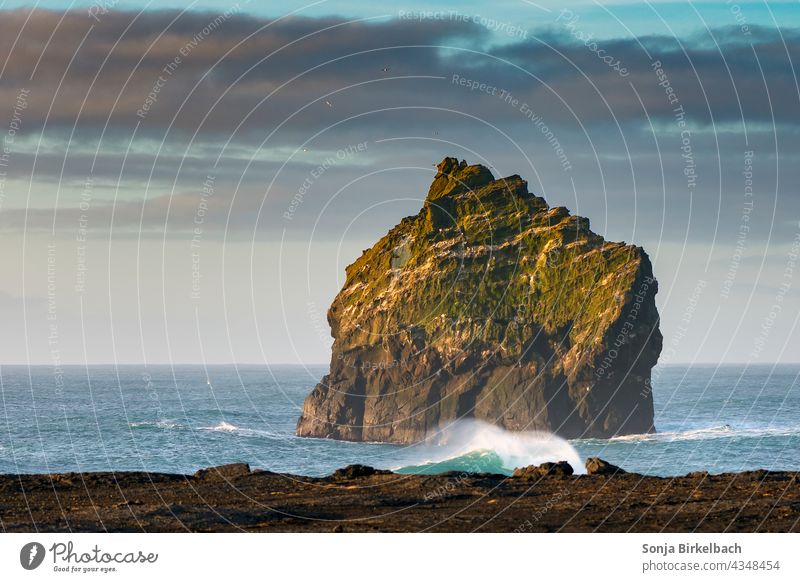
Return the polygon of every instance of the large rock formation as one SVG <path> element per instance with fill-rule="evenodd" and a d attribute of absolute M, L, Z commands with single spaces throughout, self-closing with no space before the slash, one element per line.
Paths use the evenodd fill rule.
<path fill-rule="evenodd" d="M 649 381 L 663 344 L 654 297 L 657 290 L 649 258 L 641 247 L 609 242 L 589 230 L 589 219 L 571 215 L 565 207 L 550 208 L 544 200 L 528 192 L 526 181 L 516 175 L 496 180 L 487 168 L 448 158 L 441 162 L 421 212 L 402 221 L 346 269 L 346 282 L 327 313 L 334 340 L 330 372 L 306 399 L 297 427 L 297 435 L 359 441 L 416 442 L 456 419 L 470 416 L 513 430 L 546 430 L 567 438 L 601 437 L 653 431 L 653 407 Z"/>

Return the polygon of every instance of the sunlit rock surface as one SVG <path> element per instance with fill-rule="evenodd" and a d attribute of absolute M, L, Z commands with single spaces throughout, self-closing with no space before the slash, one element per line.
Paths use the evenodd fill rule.
<path fill-rule="evenodd" d="M 448 158 L 442 161 L 420 212 L 403 220 L 346 269 L 346 282 L 327 313 L 334 341 L 330 372 L 306 399 L 297 427 L 298 436 L 404 443 L 420 441 L 457 418 L 474 417 L 511 430 L 546 430 L 566 438 L 608 436 L 654 431 L 650 376 L 663 344 L 655 301 L 657 287 L 649 258 L 641 247 L 607 241 L 590 231 L 588 219 L 572 215 L 565 207 L 550 208 L 544 199 L 528 192 L 527 182 L 517 175 L 495 180 L 488 168 Z"/>

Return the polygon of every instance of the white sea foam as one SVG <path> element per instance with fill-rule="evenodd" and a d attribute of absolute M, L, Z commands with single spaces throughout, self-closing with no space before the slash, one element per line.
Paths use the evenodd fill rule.
<path fill-rule="evenodd" d="M 467 456 L 490 460 L 499 457 L 503 469 L 510 473 L 514 468 L 532 465 L 539 465 L 545 462 L 567 461 L 573 468 L 576 474 L 584 473 L 585 469 L 579 454 L 569 442 L 550 433 L 534 431 L 519 432 L 511 431 L 474 419 L 464 419 L 451 424 L 416 450 L 415 457 L 403 466 L 439 464 L 446 466 L 448 461 Z M 495 455 L 487 455 L 488 451 Z"/>
<path fill-rule="evenodd" d="M 239 427 L 225 421 L 222 421 L 215 426 L 205 427 L 199 427 L 198 430 L 220 432 L 228 433 L 240 436 L 261 437 L 269 437 L 274 438 L 276 437 L 285 438 L 278 434 L 270 431 L 248 428 Z"/>
<path fill-rule="evenodd" d="M 132 428 L 137 428 L 152 427 L 164 429 L 169 429 L 178 428 L 182 425 L 178 424 L 175 419 L 160 419 L 156 421 L 147 421 L 129 422 L 128 426 Z"/>
<path fill-rule="evenodd" d="M 681 431 L 667 431 L 648 434 L 637 434 L 614 437 L 602 442 L 666 442 L 708 440 L 727 438 L 757 438 L 773 436 L 789 436 L 800 435 L 800 427 L 758 427 L 738 428 L 727 424 L 709 427 L 688 429 Z"/>
<path fill-rule="evenodd" d="M 201 427 L 200 430 L 206 430 L 226 432 L 235 432 L 241 429 L 225 421 L 221 421 L 220 423 L 215 426 L 211 427 Z"/>

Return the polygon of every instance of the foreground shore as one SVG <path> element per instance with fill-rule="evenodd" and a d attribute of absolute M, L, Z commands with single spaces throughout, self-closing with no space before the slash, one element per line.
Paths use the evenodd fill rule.
<path fill-rule="evenodd" d="M 0 526 L 4 532 L 116 532 L 123 531 L 174 532 L 270 531 L 281 532 L 558 532 L 709 532 L 800 531 L 800 473 L 758 471 L 718 475 L 695 474 L 674 478 L 647 477 L 633 474 L 565 476 L 561 475 L 506 477 L 499 475 L 452 473 L 434 476 L 402 475 L 357 466 L 349 467 L 322 479 L 255 471 L 239 464 L 203 470 L 191 476 L 134 472 L 37 475 L 0 475 Z"/>

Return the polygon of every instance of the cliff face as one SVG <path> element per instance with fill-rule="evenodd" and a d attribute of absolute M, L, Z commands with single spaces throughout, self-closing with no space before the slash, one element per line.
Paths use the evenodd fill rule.
<path fill-rule="evenodd" d="M 571 215 L 565 207 L 552 208 L 527 190 L 527 182 L 516 175 L 496 180 L 487 168 L 448 158 L 441 162 L 421 212 L 402 221 L 346 269 L 346 282 L 327 313 L 334 340 L 330 372 L 307 398 L 296 429 L 299 436 L 406 443 L 419 441 L 459 417 L 474 417 L 513 430 L 546 430 L 567 438 L 608 436 L 654 431 L 650 376 L 663 344 L 654 297 L 658 288 L 648 256 L 641 247 L 609 242 L 590 231 L 588 219 Z"/>

